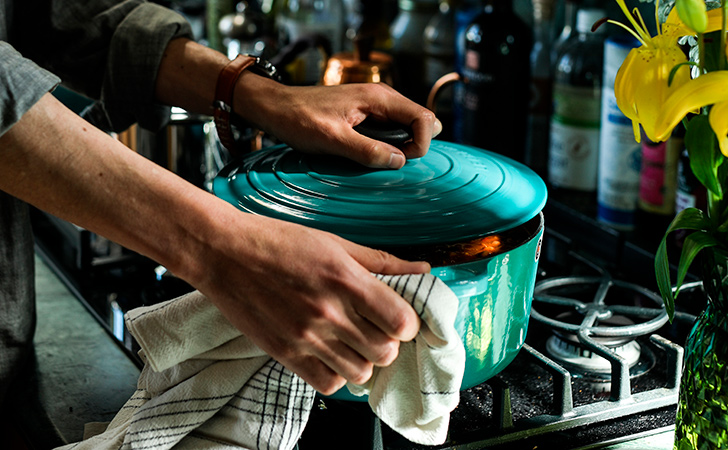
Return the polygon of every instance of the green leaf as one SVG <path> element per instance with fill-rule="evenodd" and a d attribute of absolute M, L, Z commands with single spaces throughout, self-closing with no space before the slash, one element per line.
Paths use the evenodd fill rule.
<path fill-rule="evenodd" d="M 671 322 L 674 315 L 674 304 L 678 290 L 673 293 L 670 277 L 669 261 L 668 259 L 666 241 L 668 235 L 675 230 L 684 229 L 702 231 L 709 229 L 709 221 L 702 210 L 695 208 L 688 208 L 678 213 L 670 224 L 657 250 L 655 261 L 655 270 L 657 285 L 664 302 L 666 311 Z"/>
<path fill-rule="evenodd" d="M 718 180 L 718 168 L 722 161 L 722 156 L 717 149 L 716 139 L 706 115 L 697 115 L 688 122 L 685 138 L 685 145 L 688 151 L 692 171 L 698 180 L 711 192 L 719 199 L 723 198 L 722 187 Z"/>
<path fill-rule="evenodd" d="M 673 80 L 677 72 L 681 67 L 686 65 L 689 66 L 693 66 L 697 67 L 699 66 L 696 62 L 690 61 L 686 61 L 675 65 L 671 70 L 669 74 L 668 81 L 668 86 L 671 86 Z"/>
<path fill-rule="evenodd" d="M 717 231 L 722 232 L 728 232 L 728 195 L 724 195 L 723 199 L 714 199 L 713 209 L 714 207 L 714 210 L 710 220 L 719 225 Z M 727 158 L 721 154 L 719 158 L 722 163 L 718 168 L 718 179 L 723 187 L 723 192 L 725 193 L 728 186 L 728 165 Z"/>
<path fill-rule="evenodd" d="M 705 248 L 712 247 L 720 244 L 711 234 L 704 231 L 696 231 L 685 238 L 682 251 L 678 265 L 678 275 L 676 287 L 677 294 L 684 281 L 687 272 L 695 257 Z"/>
<path fill-rule="evenodd" d="M 669 263 L 667 253 L 666 244 L 667 232 L 658 247 L 655 259 L 655 271 L 658 288 L 664 303 L 669 320 L 672 322 L 674 315 L 675 308 L 674 305 L 675 301 L 670 280 L 670 276 Z"/>
<path fill-rule="evenodd" d="M 686 208 L 675 216 L 665 233 L 667 234 L 678 229 L 701 230 L 705 231 L 709 230 L 710 223 L 704 212 L 697 208 Z"/>
<path fill-rule="evenodd" d="M 728 232 L 728 220 L 726 220 L 717 228 L 717 232 L 722 233 Z"/>

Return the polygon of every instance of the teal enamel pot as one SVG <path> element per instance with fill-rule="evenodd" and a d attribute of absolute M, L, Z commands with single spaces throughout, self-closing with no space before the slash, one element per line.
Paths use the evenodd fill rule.
<path fill-rule="evenodd" d="M 545 183 L 529 168 L 505 157 L 482 149 L 434 140 L 423 158 L 409 160 L 401 170 L 375 170 L 336 157 L 305 155 L 285 146 L 278 146 L 253 153 L 228 165 L 213 181 L 214 194 L 246 212 L 281 219 L 332 232 L 357 243 L 384 250 L 410 260 L 426 260 L 433 265 L 432 273 L 441 278 L 454 292 L 460 300 L 456 324 L 466 350 L 466 365 L 461 388 L 466 389 L 484 382 L 501 371 L 513 360 L 525 341 L 544 225 L 542 212 L 547 196 Z M 343 389 L 333 396 L 340 399 L 362 400 Z"/>

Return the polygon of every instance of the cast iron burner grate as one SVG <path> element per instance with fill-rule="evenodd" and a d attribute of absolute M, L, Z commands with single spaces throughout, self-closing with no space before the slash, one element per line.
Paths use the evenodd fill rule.
<path fill-rule="evenodd" d="M 559 277 L 541 281 L 535 286 L 531 317 L 554 331 L 547 341 L 547 352 L 577 376 L 589 378 L 595 381 L 603 380 L 610 383 L 613 400 L 628 398 L 630 394 L 630 368 L 634 377 L 650 369 L 650 363 L 639 364 L 641 349 L 635 339 L 655 332 L 668 322 L 668 317 L 659 295 L 641 286 L 625 281 L 612 279 L 608 274 L 598 277 Z M 542 308 L 556 315 L 541 313 Z"/>

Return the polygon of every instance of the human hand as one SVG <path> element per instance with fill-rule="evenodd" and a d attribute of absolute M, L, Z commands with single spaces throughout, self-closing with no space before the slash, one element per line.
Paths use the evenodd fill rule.
<path fill-rule="evenodd" d="M 417 158 L 425 155 L 432 139 L 442 131 L 442 125 L 432 112 L 406 98 L 385 84 L 366 83 L 328 86 L 294 87 L 281 85 L 252 74 L 244 74 L 237 83 L 234 110 L 245 118 L 297 150 L 315 153 L 323 153 L 344 156 L 372 168 L 401 168 L 408 158 Z M 353 129 L 367 117 L 402 124 L 412 129 L 415 138 L 400 148 L 361 135 Z M 264 95 L 252 95 L 251 92 L 264 92 Z"/>
<path fill-rule="evenodd" d="M 428 263 L 406 262 L 386 253 L 357 245 L 331 234 L 278 220 L 246 215 L 245 219 L 227 223 L 220 230 L 227 240 L 224 245 L 205 254 L 206 278 L 193 284 L 213 301 L 231 323 L 271 356 L 296 373 L 321 393 L 329 395 L 341 388 L 347 381 L 362 385 L 370 378 L 374 365 L 385 366 L 393 362 L 398 353 L 399 342 L 412 340 L 419 330 L 419 320 L 413 309 L 402 297 L 371 274 L 425 273 L 430 270 Z"/>
<path fill-rule="evenodd" d="M 298 150 L 344 156 L 372 168 L 400 168 L 407 158 L 417 158 L 426 154 L 432 138 L 440 133 L 442 126 L 433 113 L 398 93 L 386 84 L 370 83 L 348 84 L 337 86 L 287 86 L 245 70 L 237 80 L 234 88 L 233 111 L 258 127 Z M 212 115 L 213 95 L 218 75 L 229 61 L 226 56 L 188 39 L 176 39 L 170 42 L 160 65 L 155 91 L 156 98 L 160 103 L 179 106 L 192 112 Z M 401 124 L 412 129 L 415 138 L 400 149 L 380 141 L 364 137 L 352 128 L 368 117 Z"/>

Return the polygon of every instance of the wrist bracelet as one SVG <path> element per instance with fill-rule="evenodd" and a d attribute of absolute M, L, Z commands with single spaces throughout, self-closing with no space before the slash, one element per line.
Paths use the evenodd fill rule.
<path fill-rule="evenodd" d="M 244 70 L 250 66 L 256 61 L 256 57 L 245 55 L 239 55 L 223 68 L 218 76 L 215 93 L 215 97 L 213 105 L 214 109 L 214 119 L 217 131 L 218 137 L 223 146 L 229 150 L 233 154 L 239 153 L 243 149 L 239 149 L 234 138 L 230 122 L 231 115 L 233 108 L 233 97 L 235 85 Z"/>
<path fill-rule="evenodd" d="M 223 68 L 217 78 L 217 85 L 215 89 L 215 100 L 213 104 L 215 124 L 220 141 L 233 156 L 248 153 L 259 148 L 262 140 L 262 132 L 255 131 L 256 139 L 246 148 L 235 140 L 231 123 L 232 118 L 235 85 L 245 69 L 249 69 L 254 74 L 280 82 L 281 78 L 274 65 L 260 57 L 247 55 L 238 55 Z M 235 116 L 237 124 L 244 121 L 239 116 Z M 238 125 L 238 129 L 247 127 L 244 123 L 242 126 Z M 250 125 L 246 128 L 255 128 Z"/>

